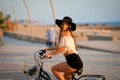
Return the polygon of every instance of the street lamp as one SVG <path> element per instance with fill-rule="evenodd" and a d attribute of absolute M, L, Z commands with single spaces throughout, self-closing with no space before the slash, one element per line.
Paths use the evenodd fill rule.
<path fill-rule="evenodd" d="M 23 0 L 27 13 L 29 18 L 31 30 L 31 32 L 32 42 L 34 40 L 32 28 L 32 21 L 29 8 L 27 4 L 26 0 Z"/>
<path fill-rule="evenodd" d="M 18 32 L 19 23 L 16 15 L 16 14 L 14 6 L 11 4 L 10 5 L 10 6 L 14 14 L 15 18 L 15 20 L 17 28 L 16 28 Z"/>
<path fill-rule="evenodd" d="M 53 0 L 49 0 L 50 2 L 51 7 L 53 16 L 54 22 L 55 25 L 55 21 L 56 17 L 54 7 L 52 1 Z M 57 30 L 56 30 L 58 33 L 58 27 L 56 27 L 56 24 L 55 26 Z"/>
<path fill-rule="evenodd" d="M 53 0 L 50 0 L 51 10 L 52 8 L 53 18 L 55 22 L 56 17 L 54 7 L 52 1 Z"/>

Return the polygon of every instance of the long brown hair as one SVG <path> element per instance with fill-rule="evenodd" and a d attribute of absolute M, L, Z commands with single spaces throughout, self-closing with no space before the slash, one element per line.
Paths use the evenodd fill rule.
<path fill-rule="evenodd" d="M 74 31 L 70 30 L 71 35 L 74 41 L 76 51 L 77 50 L 78 52 L 78 50 L 75 37 L 73 32 Z"/>
<path fill-rule="evenodd" d="M 77 50 L 78 52 L 78 50 L 75 37 L 73 32 L 70 27 L 71 27 L 69 24 L 68 28 L 69 26 L 69 30 L 74 41 L 76 51 Z M 60 31 L 58 39 L 58 46 L 60 42 L 62 29 L 60 29 Z"/>

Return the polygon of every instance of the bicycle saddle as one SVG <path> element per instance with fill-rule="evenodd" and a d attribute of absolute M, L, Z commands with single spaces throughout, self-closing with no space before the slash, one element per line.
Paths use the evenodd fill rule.
<path fill-rule="evenodd" d="M 83 71 L 83 69 L 80 69 L 76 71 L 72 74 L 74 74 L 81 75 Z"/>

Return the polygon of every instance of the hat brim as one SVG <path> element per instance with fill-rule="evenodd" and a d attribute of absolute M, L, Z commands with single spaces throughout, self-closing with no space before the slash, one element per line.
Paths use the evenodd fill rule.
<path fill-rule="evenodd" d="M 60 25 L 64 22 L 68 22 L 71 26 L 71 30 L 74 31 L 76 30 L 76 25 L 77 24 L 73 23 L 67 21 L 56 19 L 55 22 L 60 28 L 62 26 Z"/>

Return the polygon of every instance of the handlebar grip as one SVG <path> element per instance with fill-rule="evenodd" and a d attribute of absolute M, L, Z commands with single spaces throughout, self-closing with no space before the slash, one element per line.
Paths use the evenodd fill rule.
<path fill-rule="evenodd" d="M 45 54 L 46 52 L 46 50 L 40 50 L 39 52 L 39 56 L 40 54 L 41 56 Z"/>
<path fill-rule="evenodd" d="M 52 57 L 49 57 L 50 60 Z"/>

